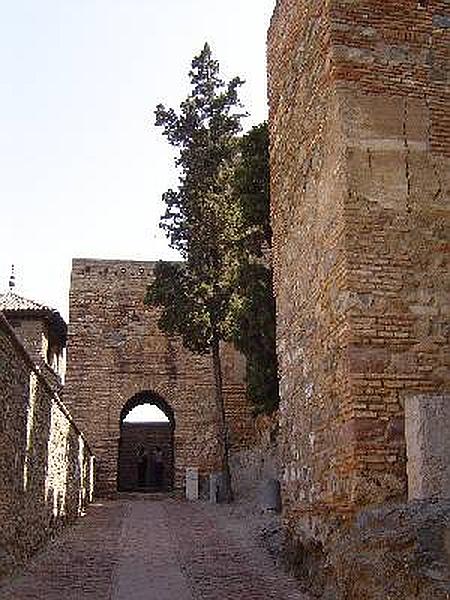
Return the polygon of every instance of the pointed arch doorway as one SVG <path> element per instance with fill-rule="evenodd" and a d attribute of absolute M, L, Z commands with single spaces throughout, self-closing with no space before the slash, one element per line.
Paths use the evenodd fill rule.
<path fill-rule="evenodd" d="M 174 435 L 175 423 L 173 411 L 169 405 L 161 396 L 149 391 L 144 391 L 133 396 L 123 406 L 120 417 L 120 432 L 118 462 L 118 475 L 117 479 L 119 491 L 137 491 L 146 492 L 169 491 L 173 488 L 174 470 Z"/>

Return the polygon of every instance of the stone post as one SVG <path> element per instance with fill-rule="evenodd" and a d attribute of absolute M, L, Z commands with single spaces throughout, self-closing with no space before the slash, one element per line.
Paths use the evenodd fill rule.
<path fill-rule="evenodd" d="M 262 509 L 266 511 L 280 512 L 281 508 L 280 483 L 277 479 L 269 479 L 262 482 L 260 488 L 260 501 Z"/>
<path fill-rule="evenodd" d="M 219 482 L 219 477 L 217 473 L 212 473 L 211 475 L 210 473 L 209 484 L 209 498 L 210 502 L 215 504 L 218 502 Z"/>
<path fill-rule="evenodd" d="M 408 500 L 415 500 L 438 499 L 450 498 L 450 394 L 444 395 L 420 395 L 409 398 L 405 402 L 405 421 L 406 431 L 408 487 Z"/>
<path fill-rule="evenodd" d="M 198 468 L 194 467 L 187 467 L 186 470 L 186 499 L 190 501 L 197 501 L 199 498 L 199 487 Z"/>

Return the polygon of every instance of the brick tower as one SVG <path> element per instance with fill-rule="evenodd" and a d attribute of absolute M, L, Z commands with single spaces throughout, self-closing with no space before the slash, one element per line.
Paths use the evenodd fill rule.
<path fill-rule="evenodd" d="M 330 515 L 351 514 L 359 507 L 405 498 L 407 487 L 405 420 L 409 400 L 448 407 L 449 363 L 448 319 L 449 315 L 450 64 L 450 6 L 448 1 L 346 0 L 279 0 L 270 27 L 268 48 L 271 146 L 271 177 L 274 261 L 281 382 L 281 430 L 284 471 L 283 492 L 286 519 L 299 522 L 315 536 Z M 411 451 L 410 469 L 415 469 Z"/>

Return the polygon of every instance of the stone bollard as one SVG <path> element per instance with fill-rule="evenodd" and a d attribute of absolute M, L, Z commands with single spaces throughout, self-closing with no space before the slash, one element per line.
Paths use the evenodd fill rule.
<path fill-rule="evenodd" d="M 278 480 L 274 479 L 270 479 L 263 481 L 260 487 L 260 497 L 261 507 L 265 511 L 281 512 L 281 501 L 280 484 Z"/>
<path fill-rule="evenodd" d="M 95 490 L 96 470 L 96 461 L 94 456 L 89 456 L 89 460 L 88 485 L 88 501 L 93 503 Z"/>
<path fill-rule="evenodd" d="M 216 473 L 211 473 L 209 479 L 209 498 L 210 502 L 215 504 L 218 502 L 219 488 L 219 475 Z"/>
<path fill-rule="evenodd" d="M 186 499 L 190 501 L 197 501 L 199 498 L 199 485 L 198 468 L 194 467 L 187 467 L 186 470 Z"/>
<path fill-rule="evenodd" d="M 405 433 L 407 454 L 408 496 L 409 501 L 418 500 L 443 499 L 450 499 L 450 394 L 427 394 L 408 397 L 405 401 Z"/>

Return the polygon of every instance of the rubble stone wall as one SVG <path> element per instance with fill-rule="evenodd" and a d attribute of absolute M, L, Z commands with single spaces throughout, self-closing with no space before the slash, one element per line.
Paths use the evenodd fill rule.
<path fill-rule="evenodd" d="M 371 0 L 279 0 L 270 26 L 268 51 L 271 152 L 271 179 L 275 290 L 277 303 L 278 347 L 281 377 L 280 435 L 285 519 L 295 521 L 300 514 L 304 525 L 316 536 L 322 520 L 332 514 L 351 514 L 360 507 L 406 497 L 407 479 L 404 421 L 404 400 L 418 394 L 443 393 L 449 382 L 449 279 L 450 101 L 449 90 L 450 4 L 443 0 L 416 1 Z"/>
<path fill-rule="evenodd" d="M 114 494 L 117 489 L 117 475 L 121 412 L 128 400 L 139 393 L 149 392 L 162 399 L 173 411 L 174 423 L 174 448 L 175 488 L 183 488 L 186 467 L 198 467 L 201 477 L 217 470 L 219 465 L 219 451 L 217 439 L 217 419 L 214 396 L 214 382 L 211 357 L 192 354 L 184 349 L 180 340 L 163 334 L 158 328 L 159 311 L 143 305 L 147 287 L 151 281 L 154 262 L 75 259 L 73 263 L 70 296 L 70 311 L 65 401 L 85 432 L 97 459 L 97 494 Z M 232 447 L 241 447 L 251 439 L 253 430 L 251 410 L 245 396 L 245 359 L 231 347 L 223 346 L 222 351 L 225 401 Z"/>
<path fill-rule="evenodd" d="M 230 462 L 234 497 L 237 502 L 251 505 L 255 512 L 260 512 L 264 505 L 264 491 L 267 487 L 268 482 L 280 479 L 280 465 L 277 440 L 278 430 L 278 414 L 274 412 L 271 416 L 259 415 L 255 420 L 255 435 L 254 442 L 251 446 L 233 453 Z"/>
<path fill-rule="evenodd" d="M 0 536 L 0 576 L 4 575 L 26 559 L 64 524 L 81 514 L 90 498 L 93 478 L 93 460 L 89 447 L 67 410 L 47 382 L 4 317 L 0 314 Z"/>

